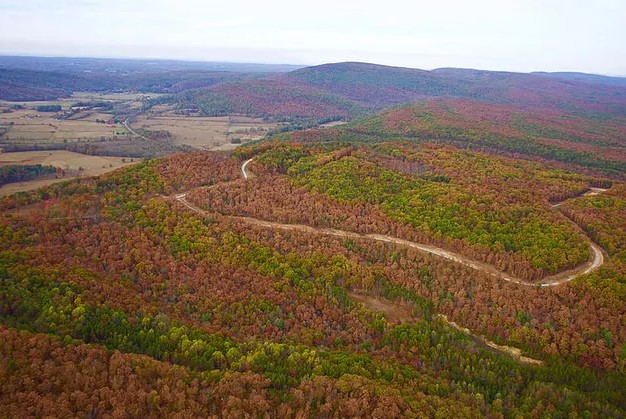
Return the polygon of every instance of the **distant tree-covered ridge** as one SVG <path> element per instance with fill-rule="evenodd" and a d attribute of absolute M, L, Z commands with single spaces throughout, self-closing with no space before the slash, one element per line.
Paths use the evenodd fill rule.
<path fill-rule="evenodd" d="M 626 121 L 623 116 L 605 119 L 597 116 L 568 114 L 554 109 L 530 110 L 522 107 L 465 100 L 438 99 L 391 109 L 353 123 L 339 127 L 290 133 L 275 138 L 308 142 L 325 142 L 340 141 L 346 143 L 381 142 L 400 139 L 407 139 L 417 143 L 431 141 L 454 145 L 458 147 L 497 153 L 515 157 L 555 162 L 622 178 L 626 175 Z"/>

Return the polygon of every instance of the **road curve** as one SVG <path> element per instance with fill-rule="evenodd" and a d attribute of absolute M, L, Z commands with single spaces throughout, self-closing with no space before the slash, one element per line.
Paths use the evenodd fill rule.
<path fill-rule="evenodd" d="M 546 278 L 543 282 L 534 283 L 518 279 L 498 271 L 492 266 L 434 246 L 412 242 L 391 236 L 378 234 L 363 234 L 335 229 L 319 228 L 297 224 L 285 224 L 248 217 L 241 217 L 229 216 L 228 218 L 246 222 L 250 224 L 267 228 L 329 235 L 348 238 L 367 239 L 390 243 L 413 248 L 442 257 L 483 272 L 503 280 L 525 286 L 542 287 L 550 287 L 569 282 L 580 275 L 588 273 L 602 266 L 604 262 L 604 256 L 601 248 L 590 240 L 589 244 L 593 254 L 592 260 L 570 271 Z M 497 344 L 482 336 L 473 334 L 469 329 L 463 327 L 448 319 L 445 315 L 439 314 L 440 318 L 452 327 L 474 337 L 487 346 L 497 351 L 508 354 L 521 363 L 541 365 L 543 361 L 530 358 L 522 355 L 522 351 L 517 348 Z M 197 207 L 186 200 L 186 193 L 176 194 L 175 199 L 191 210 L 203 216 L 210 216 L 210 213 Z M 250 177 L 245 167 L 254 159 L 250 159 L 241 164 L 241 171 L 245 180 Z M 593 189 L 589 195 L 603 192 Z"/>
<path fill-rule="evenodd" d="M 129 119 L 126 119 L 123 123 L 123 124 L 127 130 L 136 136 L 137 136 L 143 139 L 150 141 L 150 139 L 141 134 L 138 133 L 132 129 L 129 125 Z"/>
<path fill-rule="evenodd" d="M 603 193 L 609 190 L 604 188 L 591 187 L 584 193 L 580 196 L 595 196 Z M 557 208 L 559 207 L 569 199 L 566 199 L 562 201 L 552 205 L 553 208 Z"/>
<path fill-rule="evenodd" d="M 251 162 L 253 161 L 253 158 L 251 158 L 247 160 L 241 165 L 241 171 L 244 178 L 245 179 L 247 180 L 249 177 L 249 175 L 246 170 L 246 166 Z"/>
<path fill-rule="evenodd" d="M 251 217 L 227 216 L 231 219 L 266 228 L 289 231 L 298 231 L 310 233 L 357 239 L 367 239 L 381 242 L 390 243 L 412 248 L 444 258 L 490 275 L 496 278 L 524 286 L 543 287 L 556 286 L 570 281 L 582 274 L 589 273 L 603 265 L 604 257 L 601 248 L 596 244 L 590 241 L 590 247 L 593 258 L 584 264 L 569 271 L 550 276 L 539 282 L 531 282 L 523 280 L 497 270 L 494 266 L 468 258 L 462 255 L 435 246 L 413 242 L 392 236 L 372 233 L 364 234 L 336 229 L 320 228 L 299 224 L 287 224 L 257 219 Z M 209 212 L 205 211 L 186 200 L 186 192 L 174 196 L 177 200 L 191 210 L 203 216 L 210 216 Z M 254 159 L 249 159 L 242 164 L 241 171 L 245 180 L 250 176 L 245 167 Z"/>

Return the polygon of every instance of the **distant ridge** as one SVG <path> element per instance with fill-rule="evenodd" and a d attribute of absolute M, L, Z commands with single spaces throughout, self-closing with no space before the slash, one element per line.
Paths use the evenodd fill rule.
<path fill-rule="evenodd" d="M 76 73 L 82 73 L 86 71 L 97 72 L 121 72 L 130 73 L 135 72 L 148 73 L 178 71 L 217 71 L 240 72 L 271 73 L 292 71 L 304 67 L 300 65 L 281 64 L 241 63 L 206 61 L 197 61 L 154 59 L 127 59 L 105 58 L 67 57 L 6 56 L 0 55 L 0 68 L 11 69 L 22 69 Z"/>
<path fill-rule="evenodd" d="M 605 75 L 592 74 L 576 72 L 535 72 L 531 74 L 541 75 L 549 77 L 559 78 L 569 80 L 603 84 L 626 87 L 626 77 L 605 76 Z"/>
<path fill-rule="evenodd" d="M 293 114 L 303 117 L 358 116 L 388 107 L 431 98 L 454 98 L 478 100 L 488 103 L 514 105 L 524 108 L 558 109 L 562 111 L 601 114 L 618 116 L 626 113 L 626 87 L 608 78 L 594 79 L 593 74 L 583 80 L 540 74 L 445 68 L 430 71 L 357 62 L 345 62 L 308 67 L 286 73 L 271 75 L 264 78 L 247 80 L 230 89 L 222 84 L 195 91 L 192 95 L 193 101 L 208 114 L 217 114 L 224 109 L 211 108 L 210 103 L 230 103 L 234 100 L 247 102 L 248 110 L 236 106 L 226 107 L 226 111 L 250 113 L 260 115 L 281 116 L 289 113 L 283 105 L 278 111 L 272 111 L 272 103 L 290 104 L 293 108 Z M 310 92 L 316 97 L 293 95 L 295 90 Z M 336 106 L 338 102 L 343 102 L 345 106 Z"/>
<path fill-rule="evenodd" d="M 358 62 L 331 63 L 302 68 L 248 64 L 209 63 L 150 60 L 75 59 L 26 57 L 0 57 L 0 69 L 4 68 L 0 82 L 0 99 L 19 100 L 49 99 L 72 90 L 157 92 L 174 94 L 168 102 L 183 109 L 194 109 L 205 115 L 243 114 L 278 119 L 302 118 L 307 119 L 350 119 L 374 113 L 385 108 L 432 98 L 471 99 L 491 104 L 512 105 L 527 109 L 549 109 L 569 113 L 582 113 L 608 117 L 620 117 L 626 114 L 626 79 L 579 73 L 525 73 L 449 68 L 442 68 L 431 71 Z M 39 71 L 34 78 L 28 75 L 28 71 Z M 31 65 L 28 70 L 15 67 Z M 61 86 L 57 85 L 59 78 L 63 79 Z"/>

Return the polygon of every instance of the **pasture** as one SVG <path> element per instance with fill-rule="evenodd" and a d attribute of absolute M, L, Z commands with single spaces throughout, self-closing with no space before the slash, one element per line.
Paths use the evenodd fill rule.
<path fill-rule="evenodd" d="M 33 165 L 38 164 L 45 165 L 49 165 L 60 168 L 65 172 L 65 176 L 39 179 L 28 181 L 11 183 L 0 186 L 0 196 L 5 196 L 16 192 L 32 190 L 45 185 L 65 180 L 81 177 L 96 176 L 141 161 L 139 159 L 116 157 L 91 156 L 62 150 L 60 151 L 36 151 L 5 153 L 0 153 L 0 166 L 10 165 L 14 164 L 19 165 Z"/>
<path fill-rule="evenodd" d="M 171 133 L 174 144 L 179 145 L 187 145 L 201 149 L 229 149 L 233 140 L 238 139 L 243 143 L 262 138 L 269 131 L 276 128 L 277 124 L 264 122 L 262 118 L 255 118 L 239 116 L 206 117 L 177 115 L 172 112 L 165 112 L 161 114 L 144 114 L 136 118 L 132 125 L 134 130 L 167 131 Z"/>

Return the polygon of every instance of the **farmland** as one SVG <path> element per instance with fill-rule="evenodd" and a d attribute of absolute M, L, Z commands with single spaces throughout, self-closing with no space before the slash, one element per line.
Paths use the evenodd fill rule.
<path fill-rule="evenodd" d="M 240 116 L 231 116 L 209 117 L 178 115 L 171 111 L 157 114 L 141 114 L 132 125 L 134 129 L 152 131 L 166 131 L 171 133 L 174 145 L 187 145 L 195 148 L 206 149 L 211 149 L 215 147 L 223 147 L 232 144 L 244 143 L 261 138 L 269 131 L 277 127 L 277 124 L 264 122 L 262 118 L 256 118 Z"/>
<path fill-rule="evenodd" d="M 97 156 L 91 156 L 63 150 L 37 151 L 6 153 L 0 153 L 0 166 L 13 165 L 30 165 L 37 164 L 53 166 L 62 170 L 64 175 L 55 176 L 23 182 L 10 183 L 0 186 L 0 196 L 6 196 L 16 192 L 32 190 L 42 186 L 79 177 L 95 176 L 136 163 L 138 159 Z"/>
<path fill-rule="evenodd" d="M 237 116 L 205 117 L 179 114 L 171 106 L 157 105 L 143 115 L 144 100 L 160 96 L 157 94 L 76 92 L 70 97 L 47 101 L 19 102 L 0 101 L 0 150 L 5 151 L 0 156 L 0 165 L 28 165 L 39 164 L 58 168 L 57 173 L 0 186 L 0 197 L 17 192 L 30 190 L 64 180 L 87 176 L 94 176 L 131 164 L 133 160 L 187 150 L 191 148 L 229 151 L 244 143 L 261 138 L 279 125 L 265 122 L 260 118 Z M 133 133 L 123 123 L 128 120 Z"/>
<path fill-rule="evenodd" d="M 148 157 L 182 150 L 190 147 L 202 149 L 232 149 L 240 144 L 261 138 L 277 127 L 277 123 L 267 123 L 261 118 L 238 116 L 203 117 L 194 114 L 186 115 L 167 105 L 158 105 L 145 112 L 144 101 L 150 98 L 158 98 L 159 94 L 77 92 L 68 98 L 48 101 L 18 102 L 0 101 L 0 147 L 7 151 L 20 151 L 44 149 L 54 150 L 63 149 L 101 155 Z M 123 122 L 130 117 L 133 130 L 154 142 L 150 146 L 127 130 Z"/>
<path fill-rule="evenodd" d="M 43 144 L 94 139 L 102 137 L 113 137 L 128 134 L 122 125 L 106 122 L 111 119 L 111 115 L 96 112 L 86 113 L 78 118 L 63 120 L 57 118 L 55 113 L 45 113 L 39 112 L 35 109 L 19 109 L 9 112 L 0 114 L 0 126 L 7 128 L 7 132 L 2 136 L 2 142 L 12 144 L 30 144 L 36 141 Z M 96 120 L 106 121 L 103 123 L 96 122 Z"/>

